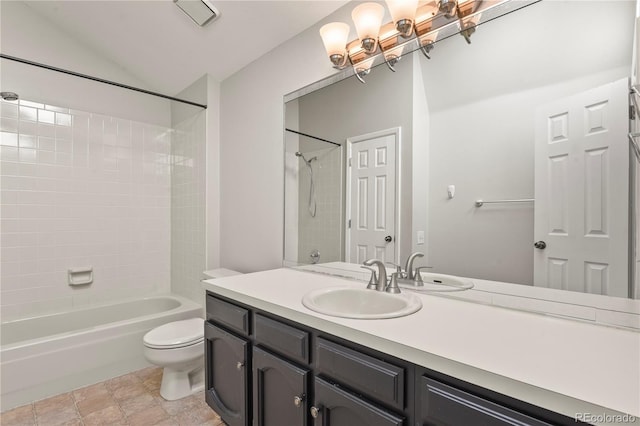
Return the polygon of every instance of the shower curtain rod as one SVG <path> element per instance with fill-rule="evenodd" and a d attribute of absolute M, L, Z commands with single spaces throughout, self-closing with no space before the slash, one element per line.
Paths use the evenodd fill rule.
<path fill-rule="evenodd" d="M 286 131 L 291 132 L 296 134 L 314 139 L 320 141 L 332 144 L 337 146 L 341 146 L 341 144 L 324 139 L 314 136 L 300 132 L 287 128 L 285 128 Z"/>
<path fill-rule="evenodd" d="M 135 87 L 96 77 L 44 64 L 4 54 L 0 54 L 0 58 L 38 67 L 49 70 L 102 83 L 130 90 L 154 96 L 195 106 L 205 109 L 207 109 L 207 105 L 200 104 L 155 92 Z"/>

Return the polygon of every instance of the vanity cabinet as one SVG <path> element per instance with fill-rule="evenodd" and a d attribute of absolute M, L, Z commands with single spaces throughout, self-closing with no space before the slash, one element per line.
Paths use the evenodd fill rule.
<path fill-rule="evenodd" d="M 575 425 L 575 420 L 497 393 L 365 347 L 310 327 L 228 299 L 208 293 L 205 332 L 206 401 L 229 426 L 421 426 L 516 425 L 520 426 Z"/>
<path fill-rule="evenodd" d="M 310 374 L 310 370 L 296 365 L 276 355 L 270 353 L 258 347 L 253 347 L 253 417 L 255 426 L 272 426 L 293 425 L 306 426 L 308 417 L 308 378 Z"/>
<path fill-rule="evenodd" d="M 249 394 L 249 375 L 247 367 L 250 363 L 249 349 L 250 342 L 208 322 L 205 325 L 205 357 L 207 361 L 205 367 L 205 384 L 206 388 L 205 397 L 206 401 L 226 422 L 230 426 L 248 426 Z"/>
<path fill-rule="evenodd" d="M 419 420 L 419 425 L 474 425 L 497 426 L 517 425 L 538 426 L 548 426 L 552 424 L 534 418 L 522 413 L 448 385 L 423 375 L 419 380 L 420 407 Z"/>
<path fill-rule="evenodd" d="M 314 426 L 397 426 L 406 425 L 405 417 L 384 409 L 342 388 L 338 385 L 326 381 L 316 376 L 315 381 L 315 402 L 310 411 L 314 421 Z"/>

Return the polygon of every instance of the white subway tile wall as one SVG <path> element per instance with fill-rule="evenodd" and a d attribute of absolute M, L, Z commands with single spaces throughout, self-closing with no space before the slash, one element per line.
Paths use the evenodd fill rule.
<path fill-rule="evenodd" d="M 173 292 L 188 298 L 204 306 L 204 291 L 200 283 L 202 271 L 206 270 L 206 230 L 205 226 L 206 192 L 205 113 L 203 111 L 174 126 L 171 155 L 172 177 L 171 194 L 171 288 Z"/>
<path fill-rule="evenodd" d="M 0 229 L 1 303 L 3 320 L 91 303 L 170 290 L 171 152 L 171 129 L 123 119 L 21 100 L 13 102 L 0 101 Z M 92 265 L 95 281 L 87 287 L 73 288 L 68 285 L 67 269 Z"/>

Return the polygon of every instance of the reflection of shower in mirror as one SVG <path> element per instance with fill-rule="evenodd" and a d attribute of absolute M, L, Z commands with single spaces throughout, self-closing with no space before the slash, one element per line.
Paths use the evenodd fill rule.
<path fill-rule="evenodd" d="M 317 207 L 315 193 L 315 185 L 314 181 L 313 168 L 311 164 L 312 161 L 317 160 L 315 156 L 307 160 L 302 153 L 298 151 L 295 154 L 296 156 L 301 158 L 305 163 L 307 165 L 310 177 L 310 181 L 308 203 L 308 210 L 311 217 L 315 217 Z"/>

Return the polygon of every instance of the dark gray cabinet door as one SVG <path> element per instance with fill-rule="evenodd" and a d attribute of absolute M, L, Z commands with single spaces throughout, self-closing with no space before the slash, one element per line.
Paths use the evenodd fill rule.
<path fill-rule="evenodd" d="M 449 426 L 463 425 L 486 426 L 551 426 L 549 424 L 503 406 L 468 393 L 424 376 L 420 380 L 420 425 Z"/>
<path fill-rule="evenodd" d="M 308 415 L 307 403 L 309 370 L 301 368 L 277 356 L 254 346 L 253 351 L 253 394 L 254 426 L 306 426 Z"/>
<path fill-rule="evenodd" d="M 249 342 L 209 323 L 205 323 L 205 341 L 206 401 L 221 417 L 230 426 L 248 426 L 249 383 L 250 371 L 248 373 L 249 347 Z"/>
<path fill-rule="evenodd" d="M 397 426 L 404 425 L 404 417 L 395 414 L 374 405 L 322 379 L 315 377 L 315 402 L 313 408 L 311 408 L 313 414 L 317 413 L 315 420 L 314 426 Z"/>

